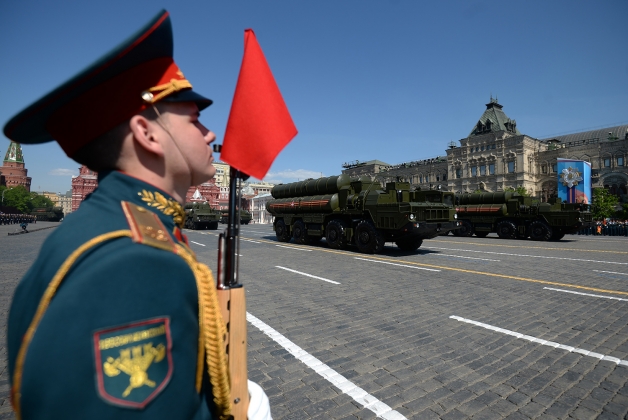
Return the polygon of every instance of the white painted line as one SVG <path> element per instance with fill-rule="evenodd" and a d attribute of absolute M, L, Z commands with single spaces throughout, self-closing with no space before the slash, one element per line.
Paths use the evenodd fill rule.
<path fill-rule="evenodd" d="M 341 284 L 341 283 L 331 280 L 330 280 L 320 277 L 301 272 L 295 270 L 280 266 L 275 266 L 278 268 L 288 271 L 298 274 L 317 279 L 325 281 L 330 283 L 337 284 Z"/>
<path fill-rule="evenodd" d="M 621 275 L 628 276 L 628 274 L 624 273 L 615 272 L 609 271 L 593 270 L 591 271 L 602 273 L 616 274 Z"/>
<path fill-rule="evenodd" d="M 628 360 L 622 360 L 618 358 L 586 350 L 549 341 L 515 332 L 472 320 L 452 315 L 449 318 L 458 320 L 459 321 L 475 325 L 480 327 L 512 336 L 540 344 L 569 351 L 570 352 L 578 353 L 603 360 L 611 361 L 622 366 L 628 367 Z"/>
<path fill-rule="evenodd" d="M 313 250 L 307 249 L 305 249 L 293 247 L 278 245 L 275 246 L 279 247 L 286 248 L 294 250 L 305 251 L 310 252 Z"/>
<path fill-rule="evenodd" d="M 436 269 L 432 269 L 414 266 L 401 264 L 392 263 L 388 262 L 362 258 L 356 257 L 354 257 L 355 259 L 372 262 L 386 264 L 403 267 L 416 269 L 429 271 L 440 272 L 441 270 Z"/>
<path fill-rule="evenodd" d="M 243 241 L 254 243 L 259 244 L 262 242 L 258 242 L 253 240 L 245 239 L 240 239 Z"/>
<path fill-rule="evenodd" d="M 500 260 L 490 259 L 479 258 L 463 256 L 454 255 L 446 254 L 436 254 L 432 255 L 429 256 L 431 256 L 450 257 L 468 259 L 479 260 L 487 261 L 500 262 Z"/>
<path fill-rule="evenodd" d="M 614 300 L 624 301 L 628 301 L 628 299 L 615 297 L 611 296 L 598 295 L 592 294 L 573 291 L 560 289 L 545 287 L 544 288 L 544 289 L 575 294 L 593 297 L 604 298 Z"/>
<path fill-rule="evenodd" d="M 189 242 L 196 244 L 197 245 L 203 246 L 207 246 L 206 245 L 192 241 Z"/>
<path fill-rule="evenodd" d="M 590 260 L 575 258 L 544 256 L 521 254 L 504 253 L 496 252 L 484 251 L 480 251 L 464 249 L 457 249 L 445 248 L 429 246 L 429 248 L 423 248 L 426 249 L 437 249 L 451 251 L 473 252 L 474 253 L 490 254 L 511 256 L 536 258 L 553 259 L 574 261 L 583 262 L 591 262 L 609 264 L 628 265 L 628 262 L 616 262 L 608 261 Z"/>
<path fill-rule="evenodd" d="M 386 420 L 403 420 L 407 418 L 365 391 L 323 363 L 289 340 L 271 327 L 254 316 L 247 312 L 247 321 L 260 330 L 284 348 L 297 359 L 305 364 L 342 391 L 344 393 L 353 398 L 356 402 L 374 413 L 379 418 Z"/>

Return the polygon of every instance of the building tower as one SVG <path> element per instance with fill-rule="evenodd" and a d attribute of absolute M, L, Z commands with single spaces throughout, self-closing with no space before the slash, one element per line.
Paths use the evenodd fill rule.
<path fill-rule="evenodd" d="M 83 165 L 79 169 L 79 176 L 72 176 L 72 212 L 76 211 L 79 207 L 80 203 L 84 200 L 86 196 L 94 191 L 98 184 L 97 173 Z"/>
<path fill-rule="evenodd" d="M 0 167 L 0 185 L 4 185 L 8 188 L 13 188 L 22 185 L 30 192 L 31 182 L 31 177 L 27 177 L 27 170 L 25 167 L 21 146 L 17 143 L 11 141 L 5 156 L 2 167 Z"/>

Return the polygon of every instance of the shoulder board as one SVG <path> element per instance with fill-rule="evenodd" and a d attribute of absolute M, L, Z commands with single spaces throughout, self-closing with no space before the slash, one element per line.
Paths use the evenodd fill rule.
<path fill-rule="evenodd" d="M 139 243 L 169 251 L 175 252 L 175 244 L 168 233 L 166 228 L 155 213 L 145 208 L 129 202 L 122 201 L 121 205 L 130 227 L 133 242 Z"/>

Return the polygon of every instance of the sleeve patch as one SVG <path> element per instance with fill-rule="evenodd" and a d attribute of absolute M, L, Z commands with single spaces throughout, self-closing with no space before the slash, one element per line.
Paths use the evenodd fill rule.
<path fill-rule="evenodd" d="M 93 333 L 93 341 L 95 360 L 97 391 L 101 398 L 112 405 L 129 408 L 143 409 L 164 390 L 170 380 L 173 370 L 172 343 L 169 318 L 165 317 L 131 323 L 126 325 L 99 330 Z"/>

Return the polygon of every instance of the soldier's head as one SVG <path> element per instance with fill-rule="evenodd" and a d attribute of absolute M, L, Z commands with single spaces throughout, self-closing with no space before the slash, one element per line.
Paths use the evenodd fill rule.
<path fill-rule="evenodd" d="M 198 121 L 199 112 L 210 105 L 212 101 L 196 93 L 173 59 L 172 29 L 168 12 L 162 11 L 138 32 L 83 71 L 12 118 L 4 127 L 5 136 L 15 141 L 29 145 L 56 140 L 68 156 L 96 171 L 111 169 L 158 171 L 163 176 L 172 177 L 172 183 L 200 184 L 215 175 L 209 143 L 215 139 L 214 135 Z"/>

